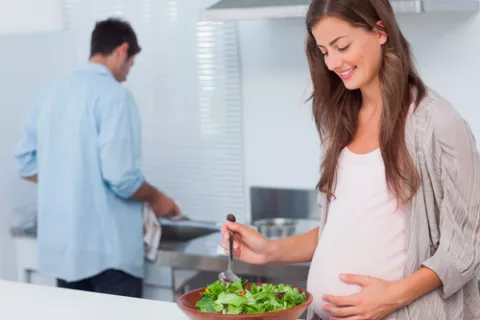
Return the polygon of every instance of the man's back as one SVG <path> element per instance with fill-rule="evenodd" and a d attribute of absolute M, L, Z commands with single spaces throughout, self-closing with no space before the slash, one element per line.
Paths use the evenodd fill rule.
<path fill-rule="evenodd" d="M 93 276 L 106 269 L 119 269 L 138 277 L 143 277 L 143 245 L 141 203 L 127 199 L 145 182 L 140 169 L 140 123 L 136 106 L 128 91 L 117 82 L 107 68 L 101 64 L 89 63 L 86 67 L 76 71 L 62 81 L 48 88 L 35 103 L 26 125 L 25 136 L 18 147 L 16 156 L 21 166 L 21 175 L 25 177 L 38 174 L 38 184 L 40 272 L 69 281 L 73 281 Z"/>

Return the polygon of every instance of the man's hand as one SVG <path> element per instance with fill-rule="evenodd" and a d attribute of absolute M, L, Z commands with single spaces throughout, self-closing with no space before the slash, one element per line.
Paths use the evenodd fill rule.
<path fill-rule="evenodd" d="M 181 213 L 179 208 L 172 199 L 149 184 L 150 183 L 145 182 L 142 185 L 131 198 L 131 199 L 143 202 L 147 202 L 155 214 L 158 218 L 163 217 L 172 217 L 180 215 Z"/>
<path fill-rule="evenodd" d="M 150 204 L 150 206 L 157 217 L 172 217 L 180 215 L 180 209 L 172 199 L 159 191 Z"/>

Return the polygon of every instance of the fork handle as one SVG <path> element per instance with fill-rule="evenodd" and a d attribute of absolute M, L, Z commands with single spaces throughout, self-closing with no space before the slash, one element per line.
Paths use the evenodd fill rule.
<path fill-rule="evenodd" d="M 233 259 L 233 245 L 234 237 L 232 233 L 230 233 L 229 242 L 229 268 L 231 264 L 231 262 Z"/>
<path fill-rule="evenodd" d="M 228 270 L 230 270 L 231 272 L 231 267 L 233 259 L 233 246 L 234 236 L 233 232 L 230 232 L 229 235 L 229 255 Z M 228 214 L 226 218 L 228 221 L 232 222 L 236 222 L 236 218 L 235 215 L 232 214 Z"/>

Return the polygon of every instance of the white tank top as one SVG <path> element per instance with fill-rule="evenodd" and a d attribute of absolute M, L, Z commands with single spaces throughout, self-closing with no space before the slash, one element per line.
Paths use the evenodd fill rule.
<path fill-rule="evenodd" d="M 389 192 L 386 181 L 384 163 L 379 149 L 367 154 L 358 155 L 345 148 L 339 157 L 335 195 L 329 206 L 328 219 L 320 238 L 310 267 L 307 288 L 313 295 L 314 299 L 312 305 L 316 313 L 323 319 L 328 319 L 330 315 L 321 309 L 325 302 L 321 297 L 326 294 L 342 296 L 360 292 L 361 286 L 344 284 L 339 277 L 341 273 L 349 273 L 367 275 L 388 280 L 398 280 L 402 278 L 406 260 L 405 227 L 405 217 L 394 196 Z M 396 320 L 395 314 L 385 320 Z"/>

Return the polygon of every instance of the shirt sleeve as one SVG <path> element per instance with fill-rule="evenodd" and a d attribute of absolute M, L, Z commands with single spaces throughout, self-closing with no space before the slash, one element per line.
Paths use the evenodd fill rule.
<path fill-rule="evenodd" d="M 137 107 L 131 94 L 125 89 L 118 97 L 114 99 L 100 110 L 99 115 L 98 143 L 99 145 L 102 176 L 105 182 L 117 196 L 127 199 L 132 197 L 135 192 L 139 189 L 145 180 L 140 167 L 141 163 L 141 151 L 140 120 Z"/>
<path fill-rule="evenodd" d="M 422 264 L 436 272 L 442 282 L 442 296 L 446 299 L 454 294 L 473 278 L 480 265 L 480 160 L 474 137 L 467 123 L 457 113 L 449 112 L 442 116 L 441 121 L 435 121 L 434 128 L 434 138 L 441 151 L 436 163 L 435 171 L 440 174 L 443 197 L 439 204 L 439 219 L 440 241 L 437 249 L 433 256 Z"/>
<path fill-rule="evenodd" d="M 17 163 L 20 176 L 23 178 L 37 175 L 37 119 L 39 108 L 42 100 L 42 96 L 38 96 L 30 108 L 26 121 L 23 126 L 22 134 L 20 140 L 15 147 L 14 156 Z"/>

